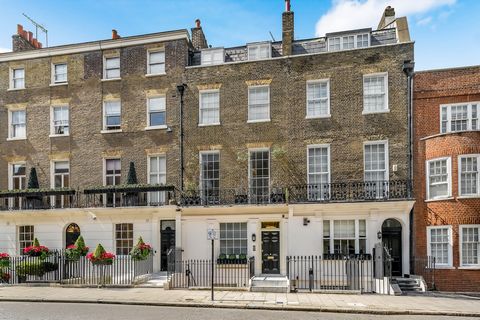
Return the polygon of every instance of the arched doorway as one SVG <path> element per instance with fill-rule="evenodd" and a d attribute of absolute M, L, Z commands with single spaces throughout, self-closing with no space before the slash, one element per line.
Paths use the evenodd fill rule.
<path fill-rule="evenodd" d="M 67 247 L 74 244 L 80 235 L 80 228 L 77 224 L 73 223 L 71 223 L 66 227 L 65 236 L 65 247 Z"/>
<path fill-rule="evenodd" d="M 392 276 L 402 276 L 402 226 L 400 222 L 395 219 L 388 219 L 383 222 L 382 227 L 382 240 L 383 246 L 389 250 L 392 260 Z"/>

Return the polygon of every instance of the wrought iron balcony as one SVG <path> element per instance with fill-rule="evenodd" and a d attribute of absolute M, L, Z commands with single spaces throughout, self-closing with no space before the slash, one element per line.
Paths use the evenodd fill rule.
<path fill-rule="evenodd" d="M 79 195 L 74 189 L 31 189 L 29 190 L 9 190 L 0 192 L 0 210 L 36 210 L 62 208 L 73 208 L 78 206 L 79 200 Z"/>
<path fill-rule="evenodd" d="M 183 206 L 202 206 L 225 205 L 238 205 L 253 204 L 257 205 L 266 204 L 282 204 L 287 202 L 286 188 L 277 188 L 260 187 L 258 188 L 233 188 L 219 189 L 215 188 L 202 190 L 190 190 L 186 191 L 181 194 L 180 203 Z"/>

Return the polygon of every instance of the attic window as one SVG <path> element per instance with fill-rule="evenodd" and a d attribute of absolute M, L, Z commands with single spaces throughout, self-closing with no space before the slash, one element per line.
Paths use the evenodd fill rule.
<path fill-rule="evenodd" d="M 363 33 L 359 34 L 350 35 L 350 34 L 328 38 L 328 51 L 336 51 L 368 47 L 370 44 L 370 37 L 369 33 Z"/>
<path fill-rule="evenodd" d="M 217 49 L 212 49 L 202 50 L 201 53 L 201 65 L 213 65 L 220 64 L 224 63 L 224 49 L 222 48 L 215 48 Z"/>
<path fill-rule="evenodd" d="M 248 45 L 248 60 L 255 60 L 270 59 L 271 57 L 271 44 L 269 41 L 268 43 L 254 44 L 252 44 Z"/>

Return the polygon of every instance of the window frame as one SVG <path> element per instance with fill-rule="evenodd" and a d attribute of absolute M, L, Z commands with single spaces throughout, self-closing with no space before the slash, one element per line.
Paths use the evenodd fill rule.
<path fill-rule="evenodd" d="M 256 61 L 267 60 L 272 58 L 272 45 L 270 41 L 266 42 L 254 43 L 247 44 L 247 60 L 250 61 Z M 268 56 L 266 57 L 257 58 L 253 59 L 251 57 L 251 52 L 253 49 L 260 50 L 263 46 L 263 48 L 268 47 Z"/>
<path fill-rule="evenodd" d="M 220 96 L 220 89 L 209 89 L 205 90 L 199 90 L 199 100 L 198 125 L 199 127 L 208 126 L 214 126 L 219 125 L 221 124 L 220 115 L 220 103 L 221 105 Z M 203 123 L 202 120 L 202 110 L 205 110 L 202 108 L 203 102 L 203 94 L 207 94 L 209 93 L 216 93 L 218 96 L 218 107 L 216 107 L 218 114 L 218 122 L 207 123 Z"/>
<path fill-rule="evenodd" d="M 16 162 L 12 162 L 8 163 L 8 189 L 10 190 L 14 190 L 14 178 L 17 177 L 21 179 L 23 178 L 23 182 L 22 186 L 20 190 L 28 189 L 27 188 L 28 184 L 27 175 L 27 170 L 26 161 L 18 161 Z M 15 207 L 15 202 L 19 201 L 18 202 L 18 204 L 20 208 L 22 207 L 23 199 L 21 198 L 8 198 L 8 203 L 9 207 Z M 25 172 L 24 176 L 19 175 L 15 176 L 14 175 L 14 166 L 17 165 L 21 165 L 25 167 Z"/>
<path fill-rule="evenodd" d="M 201 50 L 200 55 L 201 65 L 204 66 L 220 65 L 225 63 L 225 49 L 222 47 L 219 47 L 215 48 L 206 48 Z M 214 57 L 215 53 L 218 53 L 221 52 L 222 60 L 221 62 L 217 61 L 214 60 Z M 211 55 L 211 59 L 207 60 L 205 59 L 207 55 Z"/>
<path fill-rule="evenodd" d="M 460 268 L 464 268 L 479 269 L 480 267 L 480 224 L 463 224 L 459 225 L 459 266 Z M 479 238 L 479 242 L 477 242 L 477 264 L 464 264 L 463 261 L 463 229 L 467 229 L 468 228 L 475 228 L 478 230 Z"/>
<path fill-rule="evenodd" d="M 332 117 L 331 116 L 331 101 L 330 96 L 331 98 L 330 89 L 330 80 L 331 79 L 328 78 L 324 79 L 306 80 L 306 119 L 328 118 Z M 322 84 L 324 83 L 326 84 L 327 94 L 326 100 L 327 102 L 327 112 L 326 114 L 314 115 L 309 114 L 309 85 L 313 84 L 317 84 L 318 83 Z M 324 99 L 326 98 L 320 98 L 321 99 L 319 100 Z"/>
<path fill-rule="evenodd" d="M 163 48 L 159 49 L 153 49 L 147 50 L 147 71 L 146 76 L 154 76 L 165 75 L 166 73 L 166 58 L 165 49 Z M 153 65 L 163 65 L 163 72 L 156 73 L 152 73 L 151 70 L 152 63 L 151 62 L 151 54 L 154 53 L 163 53 L 163 63 L 156 63 Z"/>
<path fill-rule="evenodd" d="M 70 108 L 68 104 L 63 104 L 65 105 L 52 105 L 50 109 L 50 137 L 56 137 L 69 136 L 70 134 Z M 62 126 L 64 127 L 68 127 L 68 133 L 58 134 L 55 129 L 55 109 L 58 108 L 67 108 L 68 118 L 67 120 L 68 122 L 67 126 Z"/>
<path fill-rule="evenodd" d="M 248 151 L 248 189 L 249 199 L 251 202 L 251 198 L 255 195 L 254 194 L 252 190 L 255 188 L 252 186 L 252 163 L 251 156 L 253 152 L 268 152 L 268 189 L 266 197 L 269 198 L 272 191 L 271 180 L 271 161 L 272 163 L 271 154 L 271 148 L 266 147 L 268 148 L 249 148 Z M 270 199 L 267 199 L 267 202 L 270 202 Z M 260 196 L 265 197 L 265 194 Z M 255 196 L 257 196 L 256 193 Z"/>
<path fill-rule="evenodd" d="M 18 109 L 8 109 L 8 134 L 7 141 L 18 140 L 26 140 L 27 138 L 27 112 L 26 108 L 20 108 Z M 18 111 L 23 111 L 25 120 L 23 126 L 24 124 L 25 130 L 25 135 L 23 136 L 13 136 L 13 131 L 14 133 L 13 126 L 13 113 L 16 112 L 20 112 Z"/>
<path fill-rule="evenodd" d="M 366 167 L 366 148 L 364 148 L 368 145 L 379 145 L 383 144 L 385 147 L 385 178 L 387 178 L 383 181 L 389 181 L 390 176 L 388 175 L 390 174 L 389 169 L 389 141 L 387 140 L 376 140 L 374 141 L 364 141 L 363 144 L 363 162 L 364 182 L 367 181 L 366 178 L 366 173 L 367 171 L 365 167 Z M 374 170 L 369 170 L 369 172 L 370 172 Z"/>
<path fill-rule="evenodd" d="M 247 123 L 253 123 L 270 122 L 271 120 L 271 89 L 269 84 L 265 85 L 256 85 L 248 86 L 248 98 Z M 268 96 L 267 94 L 268 100 L 268 117 L 264 119 L 250 119 L 251 98 L 251 95 L 250 90 L 256 88 L 267 88 L 268 90 Z"/>
<path fill-rule="evenodd" d="M 470 102 L 457 103 L 445 104 L 439 104 L 439 133 L 442 134 L 454 133 L 459 132 L 480 131 L 480 101 L 474 101 Z M 462 106 L 467 105 L 467 129 L 465 130 L 452 131 L 451 128 L 452 121 L 451 118 L 451 111 L 452 107 Z M 442 111 L 444 107 L 446 107 L 447 113 L 447 119 L 446 130 L 444 133 L 442 130 L 442 121 L 443 123 L 442 115 Z M 477 128 L 473 130 L 473 114 L 472 110 L 474 105 L 476 105 L 476 114 L 478 116 L 474 119 L 478 122 L 476 124 Z"/>
<path fill-rule="evenodd" d="M 431 257 L 432 257 L 431 246 L 431 230 L 436 229 L 447 229 L 448 231 L 448 263 L 441 263 L 439 264 L 436 260 L 435 265 L 438 268 L 451 268 L 453 265 L 453 239 L 452 234 L 453 236 L 452 226 L 450 225 L 439 225 L 437 226 L 427 226 L 427 255 Z"/>
<path fill-rule="evenodd" d="M 129 254 L 134 247 L 135 231 L 133 222 L 121 222 L 119 223 L 114 223 L 114 227 L 113 229 L 114 235 L 113 239 L 114 237 L 115 254 L 118 256 L 130 255 Z M 122 232 L 127 232 L 127 233 L 131 232 L 132 236 L 131 238 L 127 237 L 127 238 L 120 237 L 122 238 L 117 238 L 117 232 L 124 233 Z M 118 241 L 128 241 L 129 243 L 127 247 L 122 246 L 118 246 Z M 119 253 L 118 249 L 123 250 L 128 253 Z M 129 227 L 125 230 L 124 231 L 123 226 L 127 226 L 130 227 L 131 225 L 131 231 Z M 119 230 L 117 228 L 118 226 L 122 226 L 123 227 Z"/>
<path fill-rule="evenodd" d="M 160 153 L 156 154 L 149 154 L 147 157 L 147 182 L 149 185 L 152 184 L 151 179 L 151 175 L 155 175 L 159 177 L 159 180 L 162 180 L 161 177 L 164 176 L 164 183 L 159 182 L 161 183 L 160 184 L 166 185 L 167 177 L 167 158 L 165 153 Z M 151 159 L 154 158 L 159 158 L 157 159 L 163 158 L 165 162 L 165 171 L 163 172 L 160 171 L 152 173 L 151 170 Z M 166 201 L 166 192 L 164 191 L 151 191 L 153 192 L 148 192 L 147 196 L 148 200 L 148 204 L 151 205 L 152 201 L 151 197 L 156 194 L 157 195 L 160 203 L 163 198 L 163 203 L 167 202 Z"/>
<path fill-rule="evenodd" d="M 310 199 L 311 192 L 310 187 L 313 183 L 310 180 L 310 175 L 317 174 L 325 174 L 324 172 L 320 172 L 310 173 L 310 158 L 309 153 L 311 149 L 319 149 L 326 148 L 327 150 L 327 155 L 328 159 L 327 166 L 328 173 L 327 171 L 328 178 L 327 176 L 328 191 L 330 194 L 331 174 L 331 153 L 330 144 L 314 144 L 310 145 L 307 145 L 307 154 L 306 152 L 307 160 L 306 162 L 307 166 L 307 187 L 309 199 Z M 318 198 L 314 198 L 310 200 L 324 200 L 325 198 L 321 193 L 320 199 Z M 322 191 L 321 189 L 320 192 Z"/>
<path fill-rule="evenodd" d="M 480 154 L 462 154 L 464 155 L 459 155 L 457 160 L 458 168 L 458 197 L 461 198 L 473 198 L 480 197 Z M 477 185 L 476 183 L 477 193 L 475 194 L 462 194 L 462 179 L 461 160 L 464 158 L 476 158 L 477 160 Z"/>
<path fill-rule="evenodd" d="M 29 246 L 29 245 L 33 245 L 33 244 L 35 237 L 35 225 L 18 225 L 16 229 L 17 229 L 17 243 L 19 251 L 18 251 L 20 255 L 24 255 L 23 249 Z M 20 240 L 20 235 L 21 233 L 26 234 L 26 232 L 21 232 L 21 228 L 26 228 L 24 227 L 28 227 L 31 229 L 29 233 L 27 234 L 31 234 L 31 240 L 27 241 L 23 240 Z M 24 244 L 30 244 L 28 245 L 22 246 L 22 242 Z"/>
<path fill-rule="evenodd" d="M 369 254 L 368 242 L 367 242 L 369 234 L 368 229 L 369 226 L 367 217 L 361 218 L 346 218 L 340 219 L 337 217 L 325 217 L 322 221 L 322 242 L 321 240 L 322 248 L 322 254 L 326 254 L 326 249 L 324 244 L 325 240 L 329 240 L 329 245 L 328 250 L 329 254 L 341 254 L 339 253 L 335 253 L 335 240 L 349 240 L 346 238 L 335 238 L 335 221 L 354 221 L 354 230 L 355 234 L 353 239 L 355 246 L 355 254 L 360 254 L 360 240 L 365 240 L 365 251 L 363 254 Z M 365 236 L 360 236 L 360 221 L 365 221 Z M 329 234 L 327 238 L 324 232 L 324 223 L 329 220 Z M 343 255 L 350 255 L 348 254 L 342 254 Z"/>
<path fill-rule="evenodd" d="M 120 80 L 121 78 L 121 60 L 120 55 L 104 55 L 103 58 L 103 74 L 102 81 L 109 81 Z M 118 68 L 115 68 L 107 69 L 107 60 L 109 60 L 110 59 L 118 59 Z M 107 77 L 108 70 L 115 70 L 113 69 L 118 69 L 119 75 L 118 77 L 111 77 L 113 78 Z"/>
<path fill-rule="evenodd" d="M 10 74 L 9 79 L 9 91 L 18 90 L 22 90 L 26 88 L 26 74 L 25 67 L 23 66 L 20 66 L 16 67 L 11 67 L 9 73 Z M 23 86 L 21 87 L 15 87 L 15 80 L 17 80 L 17 78 L 15 78 L 14 79 L 15 71 L 18 70 L 23 70 Z M 20 78 L 18 78 L 18 79 L 22 79 Z"/>
<path fill-rule="evenodd" d="M 388 72 L 377 72 L 379 73 L 375 73 L 363 74 L 362 81 L 362 102 L 363 106 L 362 115 L 385 113 L 386 113 L 390 112 L 389 97 L 389 87 L 388 85 L 389 81 L 389 77 Z M 365 79 L 368 78 L 379 77 L 381 76 L 385 77 L 384 78 L 384 86 L 385 90 L 384 95 L 384 109 L 380 110 L 372 111 L 371 110 L 367 111 L 365 109 Z"/>
<path fill-rule="evenodd" d="M 102 116 L 103 121 L 103 125 L 101 133 L 109 133 L 122 132 L 122 104 L 120 99 L 114 99 L 110 100 L 104 100 L 103 103 L 103 118 Z M 120 119 L 120 124 L 118 129 L 108 129 L 107 124 L 106 104 L 111 102 L 118 102 L 120 106 L 120 111 L 119 115 Z"/>
<path fill-rule="evenodd" d="M 68 172 L 67 174 L 63 173 L 59 174 L 61 176 L 62 182 L 62 187 L 60 188 L 70 188 L 71 186 L 71 170 L 70 159 L 54 159 L 56 160 L 51 160 L 50 165 L 50 185 L 52 189 L 56 189 L 55 184 L 55 178 L 57 175 L 55 172 L 55 164 L 60 162 L 64 162 L 68 163 Z M 71 197 L 67 195 L 61 195 L 59 196 L 51 196 L 51 202 L 53 206 L 54 204 L 57 209 L 56 202 L 57 198 L 55 197 L 61 197 L 59 198 L 60 200 L 61 208 L 64 208 L 68 203 Z M 68 182 L 69 186 L 65 186 L 65 176 L 68 175 Z"/>
<path fill-rule="evenodd" d="M 205 192 L 207 191 L 213 191 L 213 196 L 218 198 L 218 203 L 220 197 L 221 183 L 220 185 L 221 179 L 221 169 L 220 165 L 221 161 L 220 150 L 207 150 L 205 151 L 199 151 L 199 189 L 201 193 L 202 200 L 206 204 L 216 203 L 214 198 L 212 202 L 209 198 L 212 196 Z M 204 174 L 203 166 L 204 162 L 202 157 L 206 155 L 218 155 L 218 179 L 209 179 L 209 181 L 218 180 L 218 187 L 216 191 L 215 188 L 209 189 L 204 189 L 204 185 L 203 172 Z"/>
<path fill-rule="evenodd" d="M 54 86 L 63 85 L 67 85 L 68 83 L 68 63 L 66 62 L 60 62 L 56 63 L 52 63 L 51 66 L 51 85 Z M 66 71 L 65 73 L 66 79 L 65 81 L 57 81 L 56 78 L 57 75 L 56 70 L 56 66 L 60 66 L 58 65 L 65 65 Z"/>
<path fill-rule="evenodd" d="M 327 38 L 327 51 L 330 52 L 334 52 L 346 50 L 351 50 L 356 49 L 367 48 L 371 46 L 371 34 L 368 32 L 359 32 L 361 33 L 344 34 L 340 34 L 333 36 Z M 353 36 L 354 37 L 353 42 L 353 48 L 344 48 L 344 43 L 343 39 L 347 37 L 351 37 Z M 365 36 L 366 34 L 368 38 L 368 42 L 367 46 L 358 47 L 358 37 L 361 36 Z M 337 39 L 339 39 L 339 49 L 337 50 L 330 50 L 330 42 Z"/>
<path fill-rule="evenodd" d="M 451 157 L 440 157 L 438 158 L 437 158 L 426 160 L 425 164 L 426 188 L 426 199 L 427 201 L 438 200 L 443 200 L 448 199 L 452 197 L 452 164 Z M 432 198 L 430 196 L 430 163 L 433 162 L 438 161 L 442 161 L 444 160 L 448 161 L 447 162 L 447 182 L 448 194 L 445 196 L 438 197 Z"/>
<path fill-rule="evenodd" d="M 147 111 L 146 109 L 147 117 L 147 125 L 145 129 L 147 130 L 162 129 L 168 129 L 167 120 L 166 107 L 167 109 L 166 102 L 166 95 L 156 95 L 154 96 L 148 96 L 146 99 L 146 105 Z M 151 124 L 150 113 L 150 100 L 153 99 L 157 99 L 161 97 L 164 101 L 164 106 L 163 111 L 155 111 L 156 113 L 163 112 L 164 114 L 165 123 L 162 125 L 153 125 Z"/>
<path fill-rule="evenodd" d="M 225 254 L 227 257 L 234 254 L 238 256 L 239 255 L 241 254 L 248 255 L 248 241 L 249 243 L 248 236 L 248 223 L 244 221 L 239 222 L 235 221 L 223 221 L 219 222 L 219 253 L 221 254 Z M 246 247 L 244 248 L 241 246 L 239 249 L 245 249 L 245 252 L 237 254 L 235 253 L 230 253 L 222 252 L 222 249 L 228 249 L 230 247 L 226 246 L 222 248 L 222 241 L 230 241 L 234 241 L 234 245 L 236 240 L 237 241 L 246 241 Z M 235 231 L 233 234 L 233 238 L 227 237 L 222 238 L 222 223 L 224 226 L 229 225 L 240 224 L 240 237 L 235 237 Z M 246 236 L 242 238 L 243 225 L 245 226 L 245 230 Z M 226 227 L 225 232 L 226 234 L 230 229 Z M 236 248 L 235 245 L 231 248 L 233 248 L 234 252 Z M 235 230 L 237 229 L 234 228 L 230 230 L 236 231 Z"/>

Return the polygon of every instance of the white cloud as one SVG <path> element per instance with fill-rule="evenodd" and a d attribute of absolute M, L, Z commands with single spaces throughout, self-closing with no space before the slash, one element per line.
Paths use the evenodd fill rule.
<path fill-rule="evenodd" d="M 0 53 L 10 52 L 11 50 L 7 48 L 4 48 L 0 47 Z"/>
<path fill-rule="evenodd" d="M 432 16 L 427 16 L 427 17 L 419 19 L 417 22 L 418 25 L 423 26 L 429 25 L 432 21 Z"/>
<path fill-rule="evenodd" d="M 363 0 L 333 0 L 331 9 L 320 17 L 316 25 L 316 36 L 323 36 L 328 32 L 338 31 L 369 27 L 376 28 L 385 8 L 391 6 L 395 8 L 396 16 L 404 16 L 421 14 L 440 7 L 454 5 L 457 0 Z"/>

